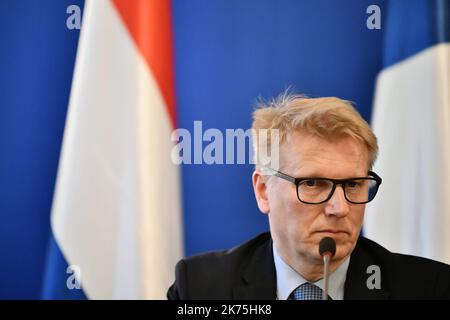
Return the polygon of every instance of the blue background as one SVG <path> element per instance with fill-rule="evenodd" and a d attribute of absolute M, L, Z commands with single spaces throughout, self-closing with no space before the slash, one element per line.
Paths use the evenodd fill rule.
<path fill-rule="evenodd" d="M 251 124 L 251 113 L 258 95 L 267 98 L 278 94 L 289 86 L 310 96 L 336 96 L 353 101 L 366 120 L 370 122 L 371 108 L 375 78 L 382 65 L 382 31 L 366 29 L 367 7 L 372 4 L 378 4 L 384 14 L 384 2 L 351 0 L 339 1 L 330 0 L 324 1 L 249 1 L 233 0 L 229 1 L 174 1 L 174 17 L 175 29 L 177 92 L 180 127 L 192 130 L 194 120 L 203 120 L 203 131 L 209 128 L 219 128 L 223 132 L 228 128 L 249 128 Z M 241 243 L 251 236 L 268 229 L 267 218 L 258 212 L 251 185 L 252 165 L 184 165 L 182 169 L 183 176 L 184 212 L 186 255 L 190 255 L 201 251 L 227 247 Z"/>
<path fill-rule="evenodd" d="M 250 128 L 251 114 L 257 97 L 270 98 L 292 85 L 295 91 L 312 96 L 336 96 L 354 101 L 358 109 L 369 122 L 376 75 L 383 66 L 382 48 L 384 19 L 387 14 L 386 1 L 344 0 L 281 0 L 173 0 L 176 80 L 179 126 L 192 130 L 194 120 L 203 120 L 203 130 L 210 128 L 227 129 Z M 66 28 L 66 8 L 73 3 L 83 7 L 83 1 L 60 1 L 4 0 L 0 4 L 0 262 L 0 298 L 39 298 L 42 290 L 48 244 L 51 238 L 49 218 L 79 33 Z M 186 255 L 236 245 L 268 228 L 266 217 L 258 212 L 254 198 L 251 183 L 252 165 L 183 165 L 182 172 Z M 366 29 L 366 8 L 374 3 L 381 7 L 382 30 Z"/>

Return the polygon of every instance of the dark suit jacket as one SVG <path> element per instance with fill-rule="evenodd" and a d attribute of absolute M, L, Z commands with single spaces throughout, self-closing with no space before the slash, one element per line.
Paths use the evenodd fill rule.
<path fill-rule="evenodd" d="M 270 233 L 264 233 L 238 247 L 224 251 L 208 253 L 187 258 L 179 261 L 176 267 L 176 279 L 174 283 L 169 289 L 167 295 L 168 299 L 276 299 L 276 273 L 274 263 Z M 374 242 L 365 238 L 360 237 L 352 254 L 347 273 L 344 291 L 344 299 L 450 299 L 450 266 L 442 263 L 423 258 L 392 253 Z M 367 268 L 371 265 L 379 266 L 381 273 L 381 288 L 370 290 L 367 285 L 367 281 L 374 271 L 367 273 Z"/>

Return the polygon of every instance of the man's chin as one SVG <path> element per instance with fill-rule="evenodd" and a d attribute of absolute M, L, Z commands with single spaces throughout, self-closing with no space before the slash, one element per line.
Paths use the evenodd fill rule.
<path fill-rule="evenodd" d="M 351 252 L 350 248 L 346 247 L 337 247 L 336 249 L 336 253 L 332 259 L 332 261 L 336 261 L 341 260 L 345 258 L 349 255 L 351 254 Z"/>
<path fill-rule="evenodd" d="M 352 252 L 354 248 L 355 244 L 355 242 L 350 240 L 343 242 L 336 241 L 336 252 L 332 260 L 340 260 L 344 259 L 349 256 Z"/>
<path fill-rule="evenodd" d="M 344 238 L 333 238 L 336 243 L 336 252 L 331 261 L 336 261 L 341 260 L 345 258 L 350 255 L 354 247 L 354 241 L 348 236 Z M 322 263 L 323 260 L 319 253 L 319 243 L 321 238 L 316 239 L 312 238 L 307 247 L 302 248 L 298 247 L 296 249 L 298 255 L 305 257 L 303 258 L 311 259 L 311 261 L 316 261 L 316 263 Z"/>
<path fill-rule="evenodd" d="M 335 240 L 336 244 L 336 250 L 335 254 L 332 259 L 332 260 L 336 261 L 337 260 L 341 260 L 345 258 L 350 255 L 354 247 L 354 243 L 350 238 L 348 235 L 345 237 L 340 237 L 332 238 Z M 318 244 L 317 246 L 317 254 L 318 252 Z"/>

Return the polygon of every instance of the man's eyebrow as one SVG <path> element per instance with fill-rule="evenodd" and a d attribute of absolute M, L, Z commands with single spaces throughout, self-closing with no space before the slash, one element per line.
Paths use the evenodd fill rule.
<path fill-rule="evenodd" d="M 349 179 L 358 178 L 367 177 L 367 174 L 358 175 L 354 175 L 342 177 L 336 177 L 325 175 L 314 171 L 307 174 L 297 174 L 293 175 L 294 177 L 299 178 L 304 178 L 302 177 L 311 178 L 321 178 L 337 180 L 345 180 Z"/>

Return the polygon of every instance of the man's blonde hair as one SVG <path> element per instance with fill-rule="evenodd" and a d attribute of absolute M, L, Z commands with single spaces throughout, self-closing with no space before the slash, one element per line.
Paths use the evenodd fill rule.
<path fill-rule="evenodd" d="M 284 142 L 288 133 L 294 131 L 303 131 L 318 137 L 330 140 L 347 136 L 351 137 L 361 144 L 366 148 L 368 157 L 368 168 L 372 168 L 376 159 L 378 151 L 377 139 L 367 122 L 363 119 L 353 106 L 351 102 L 334 97 L 310 98 L 301 95 L 285 92 L 276 98 L 268 102 L 260 101 L 256 109 L 253 113 L 252 134 L 253 132 L 253 145 L 256 165 L 258 168 L 258 149 L 257 136 L 260 132 L 265 131 L 278 130 L 278 137 L 280 145 Z M 268 149 L 271 147 L 270 134 L 267 138 Z"/>

